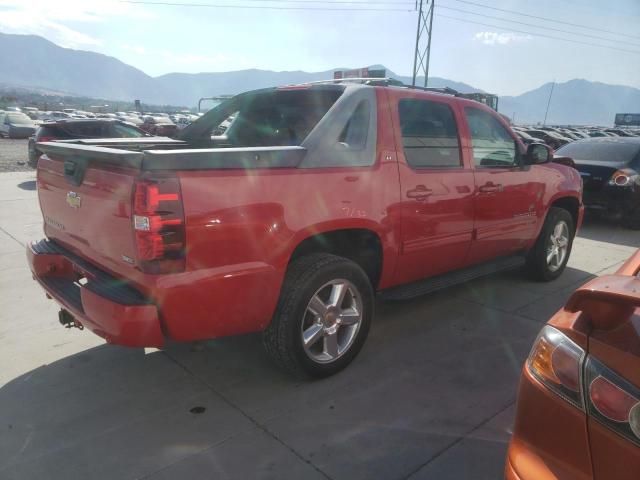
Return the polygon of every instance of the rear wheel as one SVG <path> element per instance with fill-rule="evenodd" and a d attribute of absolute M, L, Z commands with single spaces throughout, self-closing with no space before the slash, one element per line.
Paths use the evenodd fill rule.
<path fill-rule="evenodd" d="M 575 229 L 572 216 L 567 210 L 553 206 L 549 211 L 540 234 L 534 246 L 527 256 L 527 269 L 533 278 L 543 281 L 550 281 L 560 276 L 565 268 L 571 252 Z"/>
<path fill-rule="evenodd" d="M 31 140 L 30 140 L 28 144 L 28 165 L 33 168 L 36 168 L 39 154 L 38 153 L 35 146 L 35 142 Z"/>
<path fill-rule="evenodd" d="M 373 289 L 365 272 L 356 264 L 348 259 L 326 254 L 312 254 L 293 261 L 288 270 L 274 317 L 271 324 L 263 333 L 263 342 L 268 353 L 279 365 L 296 374 L 304 374 L 315 377 L 326 377 L 343 369 L 355 358 L 366 339 L 373 314 Z"/>

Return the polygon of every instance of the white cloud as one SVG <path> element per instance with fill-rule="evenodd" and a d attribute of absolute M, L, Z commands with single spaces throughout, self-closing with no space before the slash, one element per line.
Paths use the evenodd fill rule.
<path fill-rule="evenodd" d="M 532 40 L 533 36 L 526 34 L 526 35 L 514 33 L 502 33 L 487 31 L 477 32 L 474 36 L 474 40 L 486 45 L 507 45 Z"/>
<path fill-rule="evenodd" d="M 193 65 L 212 66 L 228 60 L 228 57 L 222 54 L 210 55 L 205 55 L 189 53 L 177 53 L 165 50 L 159 53 L 165 61 L 172 64 Z"/>
<path fill-rule="evenodd" d="M 110 18 L 122 15 L 148 18 L 148 13 L 133 6 L 109 0 L 66 0 L 62 1 L 32 0 L 0 0 L 0 30 L 6 33 L 31 34 L 43 36 L 62 46 L 72 48 L 101 45 L 100 39 L 81 31 L 75 26 L 79 23 L 97 23 L 106 21 Z M 75 27 L 68 26 L 69 22 L 73 23 Z"/>
<path fill-rule="evenodd" d="M 148 52 L 147 51 L 143 46 L 139 45 L 122 44 L 122 48 L 125 50 L 135 53 L 139 55 L 144 55 Z"/>

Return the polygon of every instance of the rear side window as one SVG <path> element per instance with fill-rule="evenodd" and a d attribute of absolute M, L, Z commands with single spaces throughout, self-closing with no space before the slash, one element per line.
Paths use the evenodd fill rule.
<path fill-rule="evenodd" d="M 37 135 L 38 139 L 42 137 L 53 137 L 57 139 L 67 139 L 71 138 L 70 134 L 66 131 L 62 130 L 62 129 L 55 125 L 41 125 L 38 131 Z"/>
<path fill-rule="evenodd" d="M 517 156 L 516 143 L 504 126 L 492 115 L 484 111 L 474 108 L 466 107 L 465 112 L 471 135 L 474 163 L 475 167 L 514 167 L 517 163 Z"/>
<path fill-rule="evenodd" d="M 357 107 L 349 121 L 340 135 L 339 142 L 351 150 L 363 150 L 366 146 L 367 137 L 369 129 L 370 109 L 369 102 L 363 101 Z"/>
<path fill-rule="evenodd" d="M 97 138 L 104 137 L 106 133 L 107 129 L 103 123 L 75 124 L 70 123 L 60 127 L 61 129 L 67 132 L 67 135 L 71 138 Z"/>
<path fill-rule="evenodd" d="M 398 106 L 404 153 L 408 164 L 414 168 L 449 168 L 461 166 L 460 148 L 457 127 L 453 112 L 447 104 L 425 100 L 409 99 L 402 99 Z"/>

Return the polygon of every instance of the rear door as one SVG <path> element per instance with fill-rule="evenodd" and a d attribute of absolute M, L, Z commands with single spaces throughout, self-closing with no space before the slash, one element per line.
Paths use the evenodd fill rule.
<path fill-rule="evenodd" d="M 522 167 L 519 143 L 511 132 L 493 112 L 488 109 L 465 106 L 464 110 L 468 142 L 465 146 L 473 166 L 475 181 L 474 207 L 475 211 L 475 236 L 470 250 L 469 263 L 477 263 L 512 253 L 524 247 L 535 235 L 537 217 L 541 214 L 539 199 L 543 193 L 544 183 L 536 180 L 536 167 Z"/>
<path fill-rule="evenodd" d="M 399 161 L 401 192 L 401 253 L 399 257 L 396 277 L 399 283 L 407 282 L 453 270 L 464 265 L 472 237 L 473 223 L 473 172 L 465 162 L 462 154 L 459 129 L 459 114 L 448 97 L 422 94 L 409 91 L 398 95 L 393 105 L 392 119 L 397 127 L 395 132 Z"/>

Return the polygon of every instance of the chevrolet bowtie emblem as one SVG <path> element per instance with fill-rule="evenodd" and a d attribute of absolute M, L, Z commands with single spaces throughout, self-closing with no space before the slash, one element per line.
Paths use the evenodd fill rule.
<path fill-rule="evenodd" d="M 66 200 L 67 204 L 73 208 L 80 208 L 81 206 L 81 197 L 75 192 L 71 191 L 67 193 Z"/>

